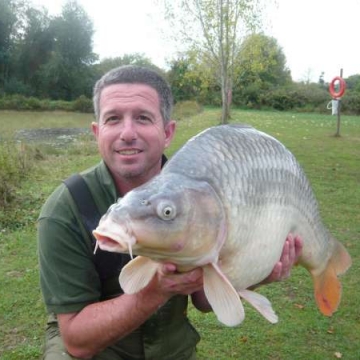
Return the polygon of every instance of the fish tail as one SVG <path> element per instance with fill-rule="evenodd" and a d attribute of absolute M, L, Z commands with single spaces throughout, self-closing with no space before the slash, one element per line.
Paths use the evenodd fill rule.
<path fill-rule="evenodd" d="M 344 274 L 351 264 L 351 258 L 350 256 L 342 244 L 335 240 L 334 250 L 330 258 L 324 271 L 318 275 L 313 274 L 315 298 L 319 309 L 324 316 L 331 316 L 336 311 L 341 299 L 341 284 L 338 278 L 338 275 Z"/>

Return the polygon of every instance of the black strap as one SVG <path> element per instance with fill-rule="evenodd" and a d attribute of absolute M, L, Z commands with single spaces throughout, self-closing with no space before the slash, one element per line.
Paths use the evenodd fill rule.
<path fill-rule="evenodd" d="M 100 221 L 101 215 L 94 201 L 93 197 L 87 184 L 81 175 L 75 174 L 64 180 L 64 181 L 77 207 L 83 223 L 89 236 L 91 237 L 93 249 L 95 249 L 96 244 L 96 240 L 92 233 Z M 94 262 L 101 280 L 102 292 L 102 299 L 107 299 L 119 295 L 122 291 L 118 282 L 118 276 L 121 270 L 131 259 L 129 255 L 104 251 L 98 248 L 93 258 Z"/>
<path fill-rule="evenodd" d="M 73 198 L 77 206 L 82 219 L 82 221 L 93 242 L 94 247 L 96 242 L 96 240 L 92 233 L 92 232 L 97 226 L 101 217 L 97 207 L 96 206 L 92 195 L 84 179 L 81 175 L 76 173 L 69 177 L 64 182 Z"/>

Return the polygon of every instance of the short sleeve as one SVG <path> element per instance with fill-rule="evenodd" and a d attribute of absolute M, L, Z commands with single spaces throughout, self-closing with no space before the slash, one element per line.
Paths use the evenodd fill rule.
<path fill-rule="evenodd" d="M 93 259 L 91 240 L 77 217 L 76 211 L 72 200 L 66 189 L 56 190 L 44 206 L 38 221 L 38 248 L 40 279 L 40 284 L 47 310 L 56 313 L 67 313 L 79 311 L 90 303 L 99 301 L 101 290 L 99 277 Z"/>

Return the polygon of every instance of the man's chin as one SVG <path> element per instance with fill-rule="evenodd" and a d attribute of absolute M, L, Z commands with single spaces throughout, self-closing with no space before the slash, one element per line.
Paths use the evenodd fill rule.
<path fill-rule="evenodd" d="M 149 164 L 140 163 L 132 164 L 117 163 L 112 166 L 110 170 L 116 177 L 121 178 L 128 182 L 133 182 L 138 184 L 142 184 L 157 174 L 161 170 L 159 165 L 159 169 L 155 166 L 149 166 Z"/>
<path fill-rule="evenodd" d="M 135 167 L 122 167 L 118 172 L 117 170 L 118 175 L 126 179 L 130 179 L 140 177 L 143 175 L 144 171 L 144 169 Z"/>

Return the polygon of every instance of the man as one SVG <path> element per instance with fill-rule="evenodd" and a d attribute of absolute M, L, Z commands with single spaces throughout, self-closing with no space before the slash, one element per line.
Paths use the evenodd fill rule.
<path fill-rule="evenodd" d="M 187 301 L 190 294 L 193 303 L 201 311 L 211 311 L 202 289 L 202 270 L 198 268 L 186 273 L 177 273 L 175 264 L 164 264 L 148 286 L 138 293 L 130 295 L 122 293 L 117 278 L 123 264 L 120 260 L 114 264 L 110 259 L 114 254 L 103 252 L 100 267 L 93 253 L 92 239 L 87 234 L 73 199 L 64 185 L 60 185 L 48 199 L 41 212 L 38 224 L 39 252 L 41 287 L 47 309 L 50 314 L 47 331 L 47 340 L 44 358 L 48 360 L 82 358 L 105 359 L 164 359 L 168 360 L 195 359 L 195 347 L 200 338 L 186 317 Z M 173 98 L 169 86 L 158 74 L 151 70 L 133 66 L 124 66 L 108 72 L 96 84 L 94 90 L 94 107 L 97 122 L 92 123 L 92 130 L 96 138 L 102 160 L 100 164 L 86 171 L 82 175 L 89 187 L 100 213 L 105 213 L 109 206 L 130 190 L 144 183 L 160 172 L 164 160 L 163 152 L 170 144 L 175 132 L 175 123 L 171 118 Z M 289 236 L 285 243 L 282 257 L 267 281 L 274 281 L 288 275 L 291 267 L 300 253 L 302 245 L 300 239 Z"/>

